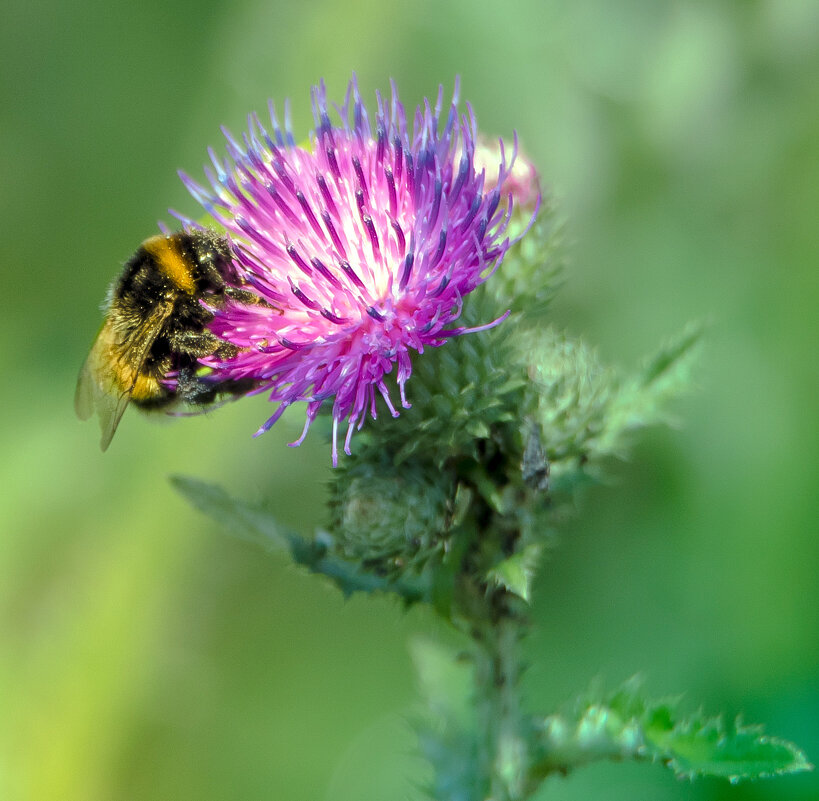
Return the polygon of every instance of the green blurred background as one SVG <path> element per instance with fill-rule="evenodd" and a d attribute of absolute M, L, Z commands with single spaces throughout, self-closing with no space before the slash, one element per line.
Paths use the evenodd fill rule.
<path fill-rule="evenodd" d="M 598 344 L 606 360 L 629 366 L 692 318 L 712 322 L 695 392 L 676 405 L 680 428 L 649 432 L 609 486 L 588 495 L 536 587 L 534 635 L 527 644 L 529 702 L 544 712 L 601 673 L 612 684 L 643 670 L 653 694 L 685 692 L 689 704 L 762 722 L 819 758 L 819 702 L 816 310 L 819 299 L 819 5 L 813 0 L 667 2 L 663 0 L 458 2 L 159 2 L 105 4 L 91 0 L 5 0 L 0 33 L 0 216 L 4 286 L 0 319 L 5 386 L 0 473 L 0 798 L 12 801 L 94 801 L 158 799 L 356 801 L 415 798 L 426 768 L 413 756 L 407 713 L 415 695 L 406 639 L 430 632 L 450 636 L 426 609 L 405 613 L 390 599 L 343 599 L 325 584 L 222 534 L 173 493 L 165 477 L 180 472 L 222 483 L 243 497 L 269 500 L 284 520 L 307 533 L 320 523 L 330 450 L 317 433 L 300 450 L 283 447 L 302 427 L 297 412 L 259 441 L 249 437 L 270 409 L 262 398 L 249 400 L 200 418 L 157 426 L 129 412 L 108 454 L 99 453 L 97 426 L 76 421 L 72 407 L 73 382 L 99 323 L 97 308 L 109 279 L 170 206 L 199 214 L 175 175 L 179 167 L 199 176 L 207 144 L 221 146 L 220 123 L 241 131 L 246 113 L 290 96 L 298 135 L 310 128 L 309 86 L 323 76 L 338 100 L 355 68 L 368 101 L 394 77 L 408 106 L 459 75 L 484 131 L 509 136 L 514 128 L 562 201 L 571 245 L 568 280 L 552 309 L 553 322 Z M 817 799 L 815 774 L 733 787 L 713 781 L 679 784 L 660 767 L 601 764 L 546 786 L 538 799 Z"/>

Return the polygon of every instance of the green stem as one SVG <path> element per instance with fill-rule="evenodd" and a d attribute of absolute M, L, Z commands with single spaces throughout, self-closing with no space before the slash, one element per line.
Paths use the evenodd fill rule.
<path fill-rule="evenodd" d="M 479 756 L 481 769 L 491 801 L 524 801 L 528 796 L 526 781 L 528 763 L 526 741 L 523 735 L 519 691 L 520 665 L 519 643 L 522 635 L 522 622 L 512 617 L 505 616 L 486 624 L 476 634 L 475 696 L 477 705 L 482 748 Z"/>

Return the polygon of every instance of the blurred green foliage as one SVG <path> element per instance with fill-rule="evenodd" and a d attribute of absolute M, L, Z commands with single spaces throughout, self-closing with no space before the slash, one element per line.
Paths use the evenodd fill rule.
<path fill-rule="evenodd" d="M 367 97 L 394 77 L 408 106 L 459 74 L 484 132 L 509 136 L 513 127 L 561 200 L 571 246 L 567 282 L 546 314 L 550 323 L 598 344 L 604 361 L 629 364 L 692 319 L 711 318 L 698 391 L 677 406 L 680 430 L 652 432 L 607 487 L 590 492 L 533 590 L 537 631 L 527 644 L 527 691 L 534 708 L 555 707 L 601 670 L 611 685 L 642 669 L 654 695 L 683 690 L 709 708 L 745 714 L 819 758 L 818 496 L 815 340 L 819 277 L 815 218 L 819 207 L 819 6 L 811 0 L 622 0 L 412 3 L 258 2 L 102 4 L 8 1 L 0 30 L 0 218 L 4 229 L 2 338 L 6 380 L 0 467 L 0 798 L 16 801 L 143 799 L 375 799 L 411 797 L 422 773 L 404 717 L 414 693 L 406 639 L 439 626 L 429 613 L 357 596 L 348 602 L 322 582 L 221 534 L 186 505 L 165 480 L 170 473 L 194 474 L 267 502 L 287 525 L 307 533 L 321 523 L 330 449 L 317 432 L 297 451 L 283 447 L 302 428 L 296 412 L 259 441 L 249 437 L 269 410 L 261 398 L 159 428 L 129 412 L 108 454 L 99 454 L 96 429 L 72 418 L 73 381 L 99 322 L 96 309 L 109 279 L 170 206 L 198 213 L 174 173 L 178 167 L 197 175 L 208 144 L 220 145 L 219 124 L 241 130 L 246 112 L 291 97 L 297 134 L 310 126 L 308 87 L 322 76 L 339 99 L 353 68 Z M 711 780 L 676 784 L 660 769 L 602 763 L 543 787 L 542 801 L 584 799 L 807 800 L 819 796 L 815 773 L 733 788 Z"/>

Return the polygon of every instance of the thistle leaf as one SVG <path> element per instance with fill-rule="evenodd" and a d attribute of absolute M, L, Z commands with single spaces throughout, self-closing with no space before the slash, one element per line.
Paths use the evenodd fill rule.
<path fill-rule="evenodd" d="M 804 753 L 790 742 L 763 734 L 761 727 L 742 725 L 738 720 L 728 724 L 720 717 L 705 717 L 701 712 L 684 718 L 676 714 L 677 701 L 646 702 L 639 696 L 639 680 L 633 679 L 607 698 L 593 691 L 585 696 L 571 712 L 552 715 L 537 722 L 535 732 L 533 778 L 540 779 L 554 772 L 564 773 L 573 768 L 600 759 L 629 759 L 659 762 L 673 770 L 678 777 L 690 779 L 705 776 L 724 778 L 734 783 L 813 769 Z"/>
<path fill-rule="evenodd" d="M 191 477 L 173 476 L 170 482 L 193 506 L 225 528 L 228 533 L 241 539 L 261 546 L 269 551 L 287 551 L 296 563 L 315 573 L 321 574 L 331 579 L 346 598 L 358 591 L 366 593 L 391 592 L 398 594 L 408 604 L 428 596 L 425 580 L 419 577 L 414 583 L 408 580 L 392 581 L 385 577 L 362 571 L 358 564 L 344 559 L 330 552 L 333 538 L 321 532 L 311 541 L 280 525 L 265 509 L 233 498 L 222 488 Z"/>
<path fill-rule="evenodd" d="M 543 547 L 540 543 L 533 543 L 498 564 L 488 572 L 488 578 L 492 581 L 517 595 L 528 603 L 530 599 L 531 585 L 539 565 Z"/>
<path fill-rule="evenodd" d="M 648 361 L 641 374 L 641 384 L 646 387 L 665 379 L 676 379 L 676 373 L 683 371 L 689 366 L 687 363 L 696 345 L 700 342 L 703 332 L 702 324 L 690 324 L 676 337 L 669 342 Z"/>
<path fill-rule="evenodd" d="M 625 384 L 612 402 L 608 411 L 607 422 L 597 446 L 601 454 L 618 452 L 625 435 L 636 429 L 667 421 L 666 405 L 669 401 L 682 394 L 689 385 L 691 369 L 702 334 L 701 325 L 691 324 L 650 358 L 640 372 Z"/>
<path fill-rule="evenodd" d="M 170 481 L 174 488 L 188 500 L 191 505 L 218 523 L 235 537 L 259 545 L 268 550 L 288 550 L 296 534 L 285 529 L 265 510 L 233 498 L 220 486 L 208 483 L 192 477 L 176 475 L 171 477 Z"/>

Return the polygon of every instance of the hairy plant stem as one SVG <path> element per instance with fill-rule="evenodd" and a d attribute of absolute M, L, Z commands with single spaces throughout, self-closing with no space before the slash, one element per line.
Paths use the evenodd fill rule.
<path fill-rule="evenodd" d="M 525 628 L 525 620 L 508 607 L 509 594 L 494 589 L 484 609 L 489 613 L 470 619 L 470 634 L 474 643 L 474 693 L 479 731 L 479 754 L 480 786 L 485 787 L 485 801 L 524 801 L 528 796 L 528 755 L 520 705 L 520 644 Z"/>
<path fill-rule="evenodd" d="M 525 783 L 527 756 L 526 744 L 521 731 L 521 718 L 519 694 L 519 676 L 520 672 L 519 643 L 522 634 L 520 621 L 510 618 L 501 618 L 493 625 L 484 627 L 476 644 L 476 661 L 475 682 L 476 700 L 479 705 L 479 718 L 485 751 L 483 765 L 492 801 L 522 801 L 526 798 Z"/>

